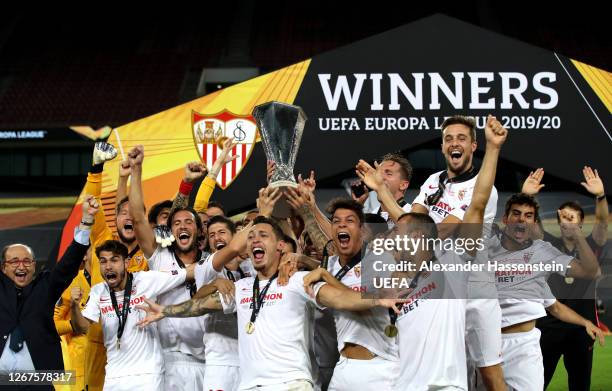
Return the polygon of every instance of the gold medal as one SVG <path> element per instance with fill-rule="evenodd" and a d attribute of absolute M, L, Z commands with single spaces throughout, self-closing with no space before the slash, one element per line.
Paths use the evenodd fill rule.
<path fill-rule="evenodd" d="M 566 284 L 573 284 L 574 280 L 574 278 L 572 277 L 565 277 L 565 279 L 564 279 Z"/>
<path fill-rule="evenodd" d="M 246 333 L 248 334 L 252 334 L 254 331 L 255 327 L 254 323 L 249 321 L 246 325 Z"/>
<path fill-rule="evenodd" d="M 392 324 L 390 324 L 386 326 L 385 331 L 385 335 L 390 338 L 393 338 L 397 336 L 398 334 L 398 330 L 396 326 Z"/>

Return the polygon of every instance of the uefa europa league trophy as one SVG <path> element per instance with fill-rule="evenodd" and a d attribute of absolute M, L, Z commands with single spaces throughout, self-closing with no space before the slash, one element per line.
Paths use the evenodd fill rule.
<path fill-rule="evenodd" d="M 304 112 L 300 107 L 284 103 L 272 101 L 256 106 L 252 114 L 257 123 L 267 159 L 275 162 L 276 166 L 275 171 L 270 180 L 269 187 L 291 187 L 296 188 L 297 184 L 293 172 L 295 162 L 305 123 L 307 118 Z M 273 214 L 274 217 L 286 218 L 290 216 L 290 208 L 284 196 L 276 202 Z"/>

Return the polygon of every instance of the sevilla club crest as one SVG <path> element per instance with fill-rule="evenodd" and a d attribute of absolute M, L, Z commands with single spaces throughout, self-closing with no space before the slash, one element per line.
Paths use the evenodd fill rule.
<path fill-rule="evenodd" d="M 218 158 L 223 141 L 233 137 L 238 144 L 232 149 L 232 154 L 240 156 L 224 166 L 217 178 L 217 183 L 222 189 L 226 189 L 235 179 L 245 166 L 253 150 L 256 140 L 257 132 L 256 123 L 250 115 L 242 116 L 225 111 L 209 116 L 192 111 L 192 125 L 195 144 L 202 161 L 210 168 Z"/>
<path fill-rule="evenodd" d="M 355 265 L 353 269 L 356 277 L 360 278 L 361 274 L 361 265 Z"/>
<path fill-rule="evenodd" d="M 463 189 L 458 192 L 458 198 L 460 201 L 464 201 L 463 200 L 465 196 L 467 191 L 466 189 Z"/>

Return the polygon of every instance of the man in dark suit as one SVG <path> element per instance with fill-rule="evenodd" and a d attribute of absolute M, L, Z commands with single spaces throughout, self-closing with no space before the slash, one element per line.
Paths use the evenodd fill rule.
<path fill-rule="evenodd" d="M 94 196 L 87 196 L 82 207 L 83 212 L 81 223 L 75 231 L 74 239 L 59 262 L 51 268 L 35 275 L 35 257 L 29 246 L 22 244 L 6 245 L 2 251 L 2 259 L 0 280 L 0 375 L 6 375 L 20 371 L 64 370 L 60 341 L 53 321 L 54 305 L 77 274 L 83 258 L 89 246 L 89 232 L 99 206 Z M 14 389 L 21 385 L 17 383 L 7 388 Z M 54 389 L 49 384 L 47 389 Z"/>

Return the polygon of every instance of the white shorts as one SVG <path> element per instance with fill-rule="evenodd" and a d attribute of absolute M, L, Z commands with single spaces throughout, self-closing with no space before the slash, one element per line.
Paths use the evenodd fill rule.
<path fill-rule="evenodd" d="M 502 366 L 504 374 L 504 378 L 509 390 L 530 391 L 542 391 L 544 388 L 544 376 L 543 359 L 539 341 L 541 333 L 539 329 L 535 328 L 528 332 L 518 333 L 502 334 L 502 347 L 504 358 Z"/>
<path fill-rule="evenodd" d="M 313 384 L 308 380 L 294 380 L 287 382 L 283 383 L 274 385 L 262 386 L 258 386 L 244 390 L 249 391 L 313 391 Z"/>
<path fill-rule="evenodd" d="M 105 377 L 103 389 L 105 391 L 125 391 L 142 390 L 161 391 L 165 391 L 163 374 L 143 374 L 141 375 L 135 375 L 112 378 Z"/>
<path fill-rule="evenodd" d="M 377 390 L 378 391 L 394 390 L 394 382 L 399 370 L 399 363 L 394 361 L 385 360 L 379 357 L 376 357 L 370 360 L 362 360 L 350 359 L 340 355 L 339 360 L 335 367 L 332 378 L 330 382 L 328 390 L 333 391 Z"/>
<path fill-rule="evenodd" d="M 166 390 L 175 390 L 202 391 L 204 386 L 205 374 L 205 365 L 204 361 L 183 353 L 177 352 L 164 352 L 164 361 L 165 373 L 164 380 Z"/>
<path fill-rule="evenodd" d="M 472 362 L 474 367 L 486 367 L 502 363 L 501 311 L 498 300 L 494 299 L 468 299 L 466 307 L 466 344 L 468 356 L 468 362 Z"/>
<path fill-rule="evenodd" d="M 210 365 L 206 364 L 206 375 L 204 381 L 204 386 L 203 391 L 233 391 L 238 390 L 240 382 L 240 367 L 236 366 Z"/>

